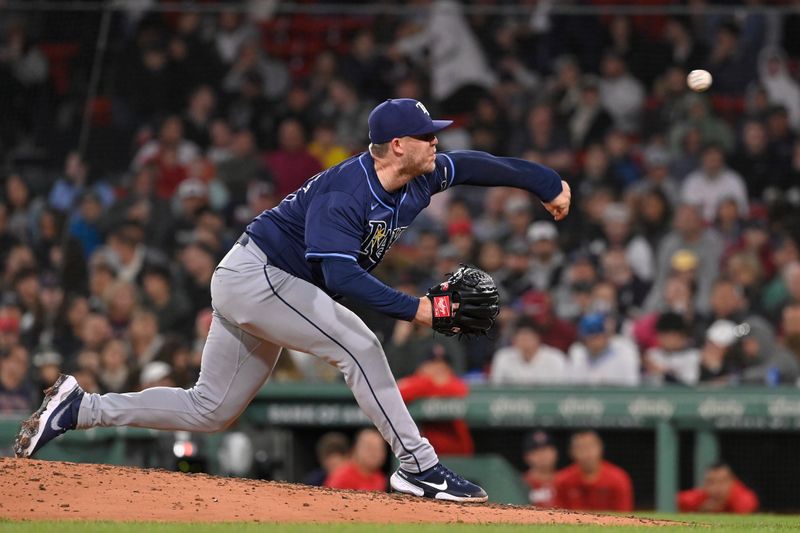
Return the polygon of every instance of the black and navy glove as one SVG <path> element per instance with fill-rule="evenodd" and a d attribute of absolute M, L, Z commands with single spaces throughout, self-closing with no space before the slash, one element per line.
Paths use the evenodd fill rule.
<path fill-rule="evenodd" d="M 499 312 L 499 297 L 496 285 L 490 275 L 477 268 L 463 265 L 445 281 L 430 288 L 426 295 L 431 300 L 433 316 L 432 327 L 435 331 L 450 336 L 458 334 L 469 336 L 485 335 L 493 325 Z"/>

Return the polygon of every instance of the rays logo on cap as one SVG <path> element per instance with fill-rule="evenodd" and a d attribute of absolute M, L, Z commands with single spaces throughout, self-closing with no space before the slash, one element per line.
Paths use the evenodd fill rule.
<path fill-rule="evenodd" d="M 426 108 L 421 102 L 417 101 L 416 103 L 416 107 L 423 111 L 426 115 L 430 116 L 430 114 L 428 110 Z"/>

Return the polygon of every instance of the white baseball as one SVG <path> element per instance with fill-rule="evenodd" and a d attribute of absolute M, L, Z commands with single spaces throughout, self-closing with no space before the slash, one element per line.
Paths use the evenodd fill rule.
<path fill-rule="evenodd" d="M 711 74 L 705 70 L 692 70 L 687 77 L 687 84 L 693 91 L 702 92 L 706 90 L 711 86 L 713 79 Z"/>

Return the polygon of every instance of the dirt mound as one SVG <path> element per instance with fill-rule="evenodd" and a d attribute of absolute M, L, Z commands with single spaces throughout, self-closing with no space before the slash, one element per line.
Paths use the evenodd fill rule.
<path fill-rule="evenodd" d="M 100 465 L 0 458 L 0 519 L 90 519 L 136 521 L 206 522 L 229 521 L 295 522 L 468 523 L 504 523 L 527 524 L 552 523 L 626 525 L 657 525 L 659 522 L 629 517 L 616 517 L 498 505 L 464 505 L 426 500 L 408 496 L 322 489 L 292 484 L 216 477 L 200 474 L 189 475 L 158 470 Z"/>

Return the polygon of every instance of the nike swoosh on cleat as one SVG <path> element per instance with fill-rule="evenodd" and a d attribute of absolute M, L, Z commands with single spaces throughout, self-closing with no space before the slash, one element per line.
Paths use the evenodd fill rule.
<path fill-rule="evenodd" d="M 53 413 L 50 420 L 50 426 L 52 430 L 57 431 L 64 431 L 68 428 L 63 428 L 58 425 L 59 420 L 64 411 L 69 405 L 72 402 L 62 402 Z M 65 397 L 68 397 L 73 393 L 71 392 Z"/>
<path fill-rule="evenodd" d="M 440 491 L 444 491 L 448 489 L 448 486 L 447 481 L 442 482 L 441 484 L 437 484 L 429 482 L 419 480 L 419 482 L 429 486 Z"/>

